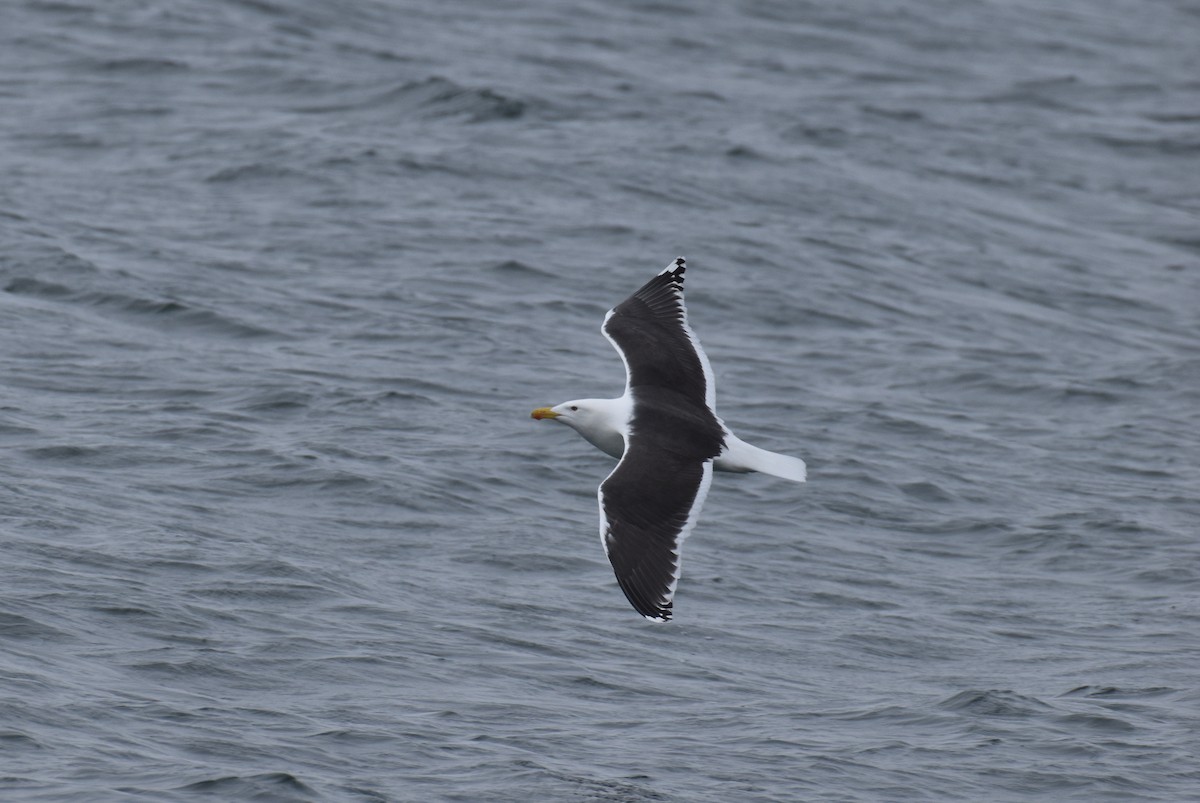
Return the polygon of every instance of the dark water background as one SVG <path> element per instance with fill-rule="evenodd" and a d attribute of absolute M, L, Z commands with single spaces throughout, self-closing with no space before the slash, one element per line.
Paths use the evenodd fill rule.
<path fill-rule="evenodd" d="M 1189 0 L 1029 2 L 399 2 L 391 0 L 5 0 L 0 18 L 0 799 L 18 801 L 99 800 L 727 801 L 1198 800 L 1200 795 L 1200 8 Z M 687 550 L 674 623 L 654 627 L 626 606 L 597 543 L 595 492 L 612 462 L 563 428 L 528 420 L 533 406 L 621 391 L 621 363 L 597 331 L 604 311 L 679 254 L 688 256 L 690 316 L 715 366 L 721 415 L 747 440 L 809 461 L 806 487 L 757 476 L 718 476 Z"/>

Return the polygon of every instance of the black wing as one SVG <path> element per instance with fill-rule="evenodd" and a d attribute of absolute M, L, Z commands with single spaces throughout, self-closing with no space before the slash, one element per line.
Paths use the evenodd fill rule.
<path fill-rule="evenodd" d="M 601 330 L 622 356 L 627 370 L 627 389 L 633 389 L 639 386 L 655 386 L 675 390 L 694 403 L 702 404 L 715 411 L 715 387 L 710 365 L 696 337 L 688 325 L 683 295 L 683 286 L 686 263 L 681 256 L 627 299 L 609 312 Z"/>
<path fill-rule="evenodd" d="M 708 490 L 712 469 L 711 459 L 685 456 L 654 443 L 654 439 L 634 434 L 619 465 L 600 486 L 599 497 L 602 541 L 618 582 L 632 606 L 645 617 L 661 621 L 670 620 L 675 590 L 680 574 L 680 553 L 682 542 L 695 523 Z"/>
<path fill-rule="evenodd" d="M 599 488 L 601 538 L 620 586 L 635 609 L 649 619 L 668 621 L 680 572 L 680 547 L 695 523 L 709 487 L 713 460 L 724 446 L 724 429 L 713 408 L 714 388 L 708 360 L 687 323 L 683 294 L 684 259 L 680 258 L 607 314 L 602 330 L 621 355 L 627 369 L 627 393 L 633 405 L 622 460 Z"/>

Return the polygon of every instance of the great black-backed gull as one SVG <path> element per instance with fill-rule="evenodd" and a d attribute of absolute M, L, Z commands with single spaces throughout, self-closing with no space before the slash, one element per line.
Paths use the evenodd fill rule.
<path fill-rule="evenodd" d="M 697 521 L 714 469 L 733 472 L 761 472 L 801 483 L 807 478 L 804 461 L 751 446 L 732 434 L 715 412 L 715 385 L 710 363 L 688 323 L 682 290 L 686 263 L 681 256 L 622 303 L 608 312 L 600 330 L 618 351 L 626 367 L 626 390 L 620 398 L 574 400 L 532 411 L 533 419 L 553 419 L 574 429 L 587 441 L 620 461 L 598 488 L 601 540 L 621 588 L 634 608 L 648 620 L 669 621 L 680 572 L 680 546 Z"/>

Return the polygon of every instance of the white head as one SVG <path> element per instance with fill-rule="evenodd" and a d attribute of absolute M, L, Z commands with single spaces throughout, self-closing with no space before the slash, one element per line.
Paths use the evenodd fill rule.
<path fill-rule="evenodd" d="M 626 398 L 614 399 L 585 399 L 568 401 L 553 407 L 545 407 L 534 410 L 530 416 L 535 419 L 553 419 L 570 427 L 599 449 L 615 457 L 621 457 L 624 449 L 624 434 L 630 414 L 630 407 Z"/>
<path fill-rule="evenodd" d="M 538 408 L 531 413 L 531 417 L 538 420 L 547 419 L 552 419 L 578 430 L 586 430 L 596 428 L 588 424 L 599 424 L 607 417 L 601 413 L 601 404 L 604 400 L 583 399 L 568 401 L 552 407 Z"/>

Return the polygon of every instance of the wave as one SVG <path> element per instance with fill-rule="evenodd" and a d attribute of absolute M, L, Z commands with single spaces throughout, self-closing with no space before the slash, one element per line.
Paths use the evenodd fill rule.
<path fill-rule="evenodd" d="M 489 88 L 468 87 L 439 76 L 433 76 L 422 80 L 410 82 L 348 102 L 297 107 L 295 111 L 304 113 L 321 114 L 363 110 L 385 110 L 390 114 L 399 113 L 403 119 L 433 119 L 459 117 L 473 123 L 521 118 L 530 107 L 526 101 L 508 96 Z"/>
<path fill-rule="evenodd" d="M 57 302 L 69 303 L 117 313 L 130 322 L 165 328 L 185 328 L 191 330 L 235 337 L 263 337 L 277 335 L 274 331 L 239 321 L 220 313 L 171 299 L 149 298 L 117 292 L 73 288 L 65 284 L 19 275 L 11 280 L 3 287 L 5 293 Z"/>

